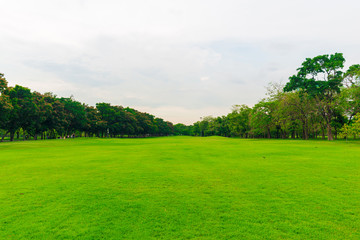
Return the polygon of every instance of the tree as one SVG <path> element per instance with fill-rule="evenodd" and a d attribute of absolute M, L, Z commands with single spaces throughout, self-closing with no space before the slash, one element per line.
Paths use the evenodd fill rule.
<path fill-rule="evenodd" d="M 230 131 L 228 123 L 228 120 L 226 116 L 222 116 L 221 118 L 220 116 L 214 119 L 214 121 L 213 126 L 214 124 L 214 130 L 216 135 L 221 136 L 227 137 L 230 136 Z"/>
<path fill-rule="evenodd" d="M 55 94 L 49 93 L 42 94 L 21 86 L 8 87 L 4 74 L 0 73 L 0 132 L 2 135 L 1 142 L 10 132 L 10 140 L 13 141 L 15 133 L 24 133 L 24 139 L 29 133 L 35 140 L 40 133 L 42 138 L 53 138 L 78 132 L 82 135 L 85 131 L 85 136 L 98 136 L 116 137 L 120 135 L 134 136 L 169 135 L 174 133 L 174 127 L 172 123 L 156 117 L 150 114 L 137 111 L 137 110 L 120 106 L 113 106 L 108 103 L 99 103 L 94 107 L 90 107 L 80 102 L 75 101 L 73 97 L 67 98 L 57 98 Z"/>
<path fill-rule="evenodd" d="M 341 102 L 340 107 L 341 105 L 342 109 L 346 114 L 349 118 L 351 120 L 356 114 L 360 112 L 360 65 L 359 64 L 350 66 L 344 76 L 344 83 L 345 87 L 341 92 Z"/>
<path fill-rule="evenodd" d="M 93 136 L 93 134 L 97 134 L 95 135 L 99 136 L 100 128 L 101 117 L 98 110 L 95 107 L 86 105 L 85 107 L 86 115 L 86 124 L 84 129 L 85 131 L 85 137 L 88 136 Z"/>
<path fill-rule="evenodd" d="M 359 113 L 357 114 L 356 114 L 352 123 L 350 124 L 346 124 L 341 128 L 340 133 L 340 137 L 345 137 L 347 140 L 348 136 L 354 135 L 352 136 L 359 136 L 360 134 L 360 113 Z"/>
<path fill-rule="evenodd" d="M 56 138 L 56 134 L 64 135 L 67 127 L 69 123 L 67 118 L 66 117 L 65 107 L 64 103 L 59 100 L 53 93 L 48 92 L 43 95 L 45 103 L 51 107 L 49 115 L 46 119 L 45 124 L 48 131 L 47 136 L 49 138 Z"/>
<path fill-rule="evenodd" d="M 211 133 L 209 129 L 209 124 L 213 119 L 213 117 L 211 116 L 206 116 L 202 118 L 201 119 L 201 120 L 199 124 L 200 130 L 200 136 L 207 136 L 211 135 Z"/>
<path fill-rule="evenodd" d="M 300 127 L 302 134 L 302 138 L 306 140 L 309 138 L 309 132 L 311 117 L 315 114 L 314 101 L 310 98 L 309 98 L 307 93 L 293 92 L 287 92 L 281 96 L 280 101 L 280 108 L 277 112 L 277 116 L 280 115 L 279 119 L 286 119 L 290 131 L 293 138 L 295 137 L 296 126 Z"/>
<path fill-rule="evenodd" d="M 291 128 L 295 125 L 293 123 L 294 119 L 291 113 L 291 106 L 290 108 L 287 101 L 287 94 L 283 92 L 284 85 L 280 82 L 270 82 L 267 87 L 266 95 L 269 97 L 265 100 L 268 102 L 273 104 L 271 104 L 272 119 L 271 118 L 272 123 L 275 127 L 276 138 L 282 137 L 283 138 L 287 138 L 288 131 L 295 130 Z"/>
<path fill-rule="evenodd" d="M 344 75 L 344 85 L 347 87 L 358 86 L 359 88 L 360 72 L 360 64 L 356 64 L 349 67 L 349 68 Z"/>
<path fill-rule="evenodd" d="M 7 124 L 9 120 L 11 111 L 13 110 L 13 106 L 12 106 L 8 95 L 4 94 L 7 89 L 7 82 L 4 76 L 4 74 L 0 73 L 0 129 L 5 129 L 7 128 Z M 1 141 L 2 142 L 6 134 L 5 132 L 1 138 L 0 142 Z"/>
<path fill-rule="evenodd" d="M 33 100 L 33 96 L 30 89 L 17 85 L 14 87 L 7 88 L 4 94 L 9 96 L 9 101 L 12 106 L 11 111 L 9 113 L 9 117 L 4 125 L 5 125 L 4 130 L 5 128 L 9 134 L 10 132 L 10 141 L 13 141 L 15 132 L 21 128 L 24 130 L 28 128 L 32 121 L 34 116 L 36 116 L 36 107 Z"/>
<path fill-rule="evenodd" d="M 250 108 L 246 105 L 234 105 L 232 108 L 232 112 L 227 115 L 228 122 L 228 126 L 230 131 L 231 136 L 238 136 L 247 138 L 250 130 L 250 118 L 251 108 Z"/>
<path fill-rule="evenodd" d="M 252 132 L 253 134 L 258 136 L 259 134 L 262 135 L 267 138 L 271 138 L 271 127 L 273 127 L 274 126 L 273 121 L 273 115 L 274 111 L 275 103 L 274 101 L 266 101 L 264 98 L 263 100 L 256 104 L 253 108 L 251 113 L 250 122 L 252 128 Z"/>
<path fill-rule="evenodd" d="M 341 70 L 344 66 L 345 60 L 342 53 L 337 53 L 330 55 L 322 55 L 312 58 L 308 58 L 303 62 L 301 67 L 297 69 L 298 73 L 289 78 L 290 81 L 285 85 L 284 91 L 291 91 L 296 90 L 307 93 L 312 98 L 316 100 L 317 106 L 322 117 L 326 123 L 328 140 L 333 140 L 332 128 L 331 125 L 334 115 L 334 108 L 336 105 L 336 98 L 340 91 L 344 75 Z"/>
<path fill-rule="evenodd" d="M 38 134 L 43 133 L 43 132 L 48 130 L 49 128 L 48 122 L 48 118 L 50 118 L 53 110 L 51 104 L 45 101 L 45 99 L 43 95 L 37 92 L 33 92 L 33 94 L 34 112 L 35 113 L 32 117 L 31 120 L 24 130 L 26 130 L 30 135 L 34 137 L 34 140 L 38 140 L 37 139 Z"/>
<path fill-rule="evenodd" d="M 8 82 L 7 81 L 5 78 L 3 73 L 0 73 L 0 95 L 4 93 L 4 92 L 7 87 Z"/>
<path fill-rule="evenodd" d="M 110 104 L 111 103 L 97 103 L 96 106 L 97 110 L 98 110 L 102 120 L 107 124 L 102 124 L 101 133 L 102 138 L 106 132 L 106 134 L 107 138 L 108 137 L 109 131 L 113 129 L 113 125 L 114 125 L 116 121 L 115 116 L 115 111 Z"/>
<path fill-rule="evenodd" d="M 188 135 L 193 135 L 192 128 L 192 126 L 187 126 L 183 124 L 179 123 L 174 125 L 174 134 L 177 135 L 185 135 L 190 136 Z"/>
<path fill-rule="evenodd" d="M 71 98 L 59 98 L 60 102 L 64 104 L 65 116 L 67 123 L 64 134 L 72 134 L 77 130 L 81 131 L 85 129 L 87 121 L 86 116 L 86 114 L 85 105 L 79 102 L 74 100 L 73 97 L 69 97 Z"/>

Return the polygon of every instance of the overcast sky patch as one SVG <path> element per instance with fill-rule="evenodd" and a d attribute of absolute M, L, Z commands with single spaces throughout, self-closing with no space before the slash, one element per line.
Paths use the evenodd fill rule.
<path fill-rule="evenodd" d="M 360 34 L 357 28 L 360 18 L 358 13 L 360 2 L 353 0 L 336 1 L 312 0 L 276 1 L 222 0 L 175 1 L 159 0 L 150 1 L 142 0 L 123 1 L 107 0 L 102 2 L 94 0 L 52 1 L 38 0 L 30 1 L 21 0 L 3 2 L 0 18 L 0 72 L 4 73 L 11 85 L 19 84 L 41 92 L 51 92 L 66 97 L 73 95 L 78 100 L 94 106 L 98 102 L 109 102 L 116 105 L 130 106 L 141 111 L 146 111 L 173 122 L 193 123 L 202 116 L 227 114 L 233 104 L 247 104 L 251 106 L 265 96 L 265 87 L 270 82 L 286 82 L 289 76 L 293 74 L 305 58 L 328 53 L 343 52 L 348 65 L 360 63 Z"/>

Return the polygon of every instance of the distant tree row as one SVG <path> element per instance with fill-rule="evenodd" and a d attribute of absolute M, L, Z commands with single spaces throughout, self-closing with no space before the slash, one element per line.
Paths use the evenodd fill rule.
<path fill-rule="evenodd" d="M 340 132 L 342 137 L 357 137 L 360 133 L 359 116 L 360 108 L 360 65 L 353 65 L 346 71 L 342 71 L 345 60 L 342 53 L 336 53 L 332 55 L 323 55 L 312 58 L 307 58 L 297 70 L 297 74 L 290 77 L 288 82 L 284 87 L 279 84 L 270 84 L 266 97 L 252 107 L 244 105 L 237 105 L 233 106 L 232 112 L 225 116 L 219 117 L 205 117 L 189 127 L 179 123 L 174 126 L 175 133 L 184 135 L 205 136 L 219 135 L 220 136 L 250 138 L 299 138 L 306 139 L 319 137 L 330 140 L 337 138 Z"/>
<path fill-rule="evenodd" d="M 290 77 L 287 85 L 272 84 L 268 87 L 267 96 L 252 107 L 244 105 L 234 105 L 231 113 L 225 116 L 219 117 L 207 116 L 190 126 L 182 124 L 173 124 L 164 120 L 128 107 L 114 106 L 108 103 L 99 103 L 94 107 L 76 101 L 73 97 L 67 98 L 59 98 L 51 93 L 42 94 L 21 86 L 9 87 L 3 74 L 0 74 L 0 125 L 1 141 L 8 136 L 11 142 L 16 138 L 31 139 L 44 139 L 68 136 L 127 137 L 161 136 L 173 134 L 179 135 L 208 136 L 216 135 L 229 137 L 256 138 L 327 138 L 331 140 L 338 137 L 355 137 L 360 134 L 360 65 L 351 65 L 347 71 L 342 71 L 345 60 L 342 53 L 337 53 L 330 55 L 322 55 L 312 58 L 307 58 L 297 70 L 297 74 Z"/>
<path fill-rule="evenodd" d="M 165 136 L 173 133 L 173 124 L 164 120 L 128 107 L 114 106 L 108 103 L 98 103 L 95 108 L 77 101 L 72 97 L 68 98 L 59 98 L 51 93 L 42 94 L 37 92 L 33 92 L 28 88 L 17 85 L 14 87 L 9 87 L 4 75 L 0 73 L 0 125 L 1 141 L 8 136 L 10 141 L 20 137 L 24 139 L 45 139 L 69 136 L 124 137 Z"/>

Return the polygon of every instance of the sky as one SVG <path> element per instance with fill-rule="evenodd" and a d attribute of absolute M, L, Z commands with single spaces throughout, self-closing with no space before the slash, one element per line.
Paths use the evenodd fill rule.
<path fill-rule="evenodd" d="M 343 53 L 346 60 L 346 67 L 360 63 L 360 13 L 360 1 L 352 0 L 291 0 L 171 0 L 113 0 L 51 0 L 18 0 L 8 1 L 0 0 L 0 72 L 4 73 L 10 86 L 21 85 L 40 92 L 52 92 L 60 97 L 74 96 L 76 100 L 92 105 L 102 102 L 131 107 L 175 123 L 192 124 L 204 116 L 221 116 L 230 112 L 233 104 L 245 104 L 252 106 L 265 97 L 266 87 L 271 82 L 286 82 L 306 58 L 324 54 Z"/>

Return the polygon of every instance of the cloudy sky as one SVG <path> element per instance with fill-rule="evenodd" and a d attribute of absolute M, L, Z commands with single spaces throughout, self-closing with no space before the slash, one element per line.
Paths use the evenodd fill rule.
<path fill-rule="evenodd" d="M 352 0 L 251 0 L 117 0 L 62 0 L 0 1 L 0 72 L 4 73 L 10 85 L 19 84 L 40 92 L 53 92 L 57 95 L 67 97 L 74 95 L 77 100 L 93 105 L 98 102 L 109 102 L 115 105 L 129 106 L 144 111 L 173 122 L 191 124 L 203 116 L 228 114 L 233 104 L 247 104 L 251 106 L 265 96 L 265 86 L 270 82 L 286 82 L 289 76 L 293 74 L 305 58 L 329 53 L 343 52 L 348 65 L 360 63 L 360 1 Z"/>

